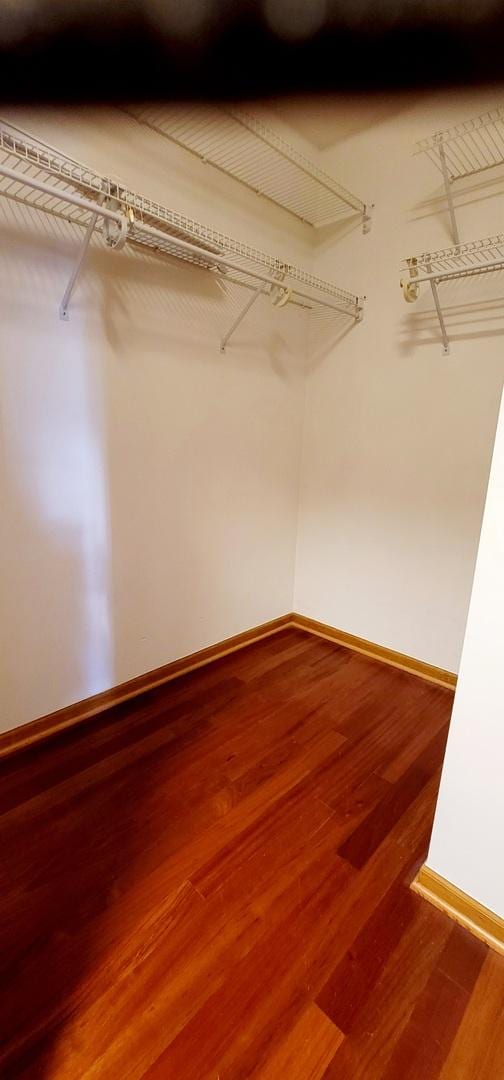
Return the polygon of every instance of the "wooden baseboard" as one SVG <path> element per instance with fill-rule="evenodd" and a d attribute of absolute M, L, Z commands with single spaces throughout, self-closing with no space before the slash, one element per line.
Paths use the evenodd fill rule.
<path fill-rule="evenodd" d="M 286 628 L 291 627 L 325 638 L 337 644 L 453 690 L 458 677 L 451 673 L 296 613 L 289 613 L 132 679 L 108 690 L 44 716 L 22 726 L 0 734 L 0 758 L 44 739 L 123 702 Z"/>
<path fill-rule="evenodd" d="M 413 890 L 485 942 L 494 950 L 504 954 L 504 919 L 500 917 L 423 864 L 411 886 Z"/>
<path fill-rule="evenodd" d="M 454 690 L 457 682 L 457 675 L 453 673 L 359 637 L 345 632 L 313 619 L 294 613 L 292 617 L 292 625 L 316 635 L 325 638 L 352 650 L 361 653 L 374 659 L 395 667 L 449 689 Z"/>
<path fill-rule="evenodd" d="M 13 753 L 73 726 L 118 704 L 139 695 L 253 643 L 276 633 L 292 624 L 292 615 L 289 613 L 172 662 L 127 681 L 117 686 L 4 733 L 0 733 L 0 757 Z"/>

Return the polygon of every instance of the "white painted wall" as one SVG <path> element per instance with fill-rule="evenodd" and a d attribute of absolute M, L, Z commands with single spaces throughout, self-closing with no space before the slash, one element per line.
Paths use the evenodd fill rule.
<path fill-rule="evenodd" d="M 504 811 L 503 763 L 504 759 L 504 712 L 502 690 L 502 671 L 504 647 L 504 403 L 503 399 L 493 458 L 459 677 L 427 865 L 481 903 L 504 918 L 504 879 L 501 854 Z"/>
<path fill-rule="evenodd" d="M 458 669 L 504 369 L 503 350 L 504 313 L 502 276 L 443 286 L 452 343 L 451 356 L 443 357 L 430 291 L 425 290 L 416 305 L 405 305 L 400 292 L 398 266 L 403 257 L 451 243 L 440 177 L 426 158 L 411 156 L 415 140 L 483 110 L 503 97 L 494 91 L 364 101 L 317 108 L 314 124 L 324 163 L 350 187 L 376 203 L 371 234 L 363 238 L 356 223 L 344 223 L 323 235 L 315 267 L 321 274 L 356 286 L 369 296 L 365 321 L 344 335 L 334 349 L 316 351 L 308 366 L 294 610 L 454 672 Z M 497 169 L 484 180 L 462 182 L 457 200 L 462 238 L 469 239 L 501 232 L 504 206 L 504 173 Z"/>
<path fill-rule="evenodd" d="M 305 314 L 299 311 L 273 312 L 267 300 L 260 300 L 223 356 L 218 342 L 249 293 L 228 300 L 213 278 L 179 263 L 95 247 L 74 298 L 68 325 L 58 320 L 58 309 L 81 233 L 4 200 L 0 200 L 0 317 L 1 683 L 0 730 L 8 729 L 291 610 L 293 584 L 302 402 Z M 142 193 L 283 257 L 306 262 L 311 246 L 308 228 L 124 116 L 106 112 L 17 114 L 19 124 L 107 174 L 115 174 Z"/>
<path fill-rule="evenodd" d="M 219 337 L 235 316 L 241 299 L 227 297 L 208 275 L 165 260 L 95 247 L 72 304 L 71 323 L 60 323 L 57 311 L 81 233 L 0 199 L 0 318 L 1 682 L 0 730 L 15 726 L 292 609 L 451 670 L 458 667 L 503 373 L 504 310 L 500 277 L 449 286 L 452 355 L 443 358 L 429 294 L 407 308 L 399 291 L 397 266 L 402 255 L 448 243 L 447 219 L 437 175 L 426 160 L 411 157 L 413 140 L 495 103 L 496 95 L 461 94 L 313 106 L 315 121 L 302 117 L 300 132 L 313 132 L 324 164 L 376 205 L 372 233 L 364 238 L 355 219 L 319 232 L 315 270 L 369 297 L 365 321 L 355 329 L 320 318 L 311 334 L 307 365 L 305 315 L 291 308 L 273 313 L 265 300 L 253 308 L 224 357 L 218 351 Z M 18 123 L 107 174 L 113 173 L 147 195 L 284 257 L 309 265 L 314 255 L 312 230 L 123 116 L 107 111 L 17 114 Z M 459 199 L 462 236 L 496 233 L 504 202 L 504 177 L 494 174 L 483 187 L 467 182 Z M 283 119 L 296 123 L 296 112 L 282 106 Z"/>

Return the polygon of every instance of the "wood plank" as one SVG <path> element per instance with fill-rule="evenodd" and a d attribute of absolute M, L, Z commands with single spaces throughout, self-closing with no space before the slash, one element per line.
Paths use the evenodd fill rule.
<path fill-rule="evenodd" d="M 420 903 L 416 908 L 415 914 L 386 963 L 375 986 L 375 991 L 368 999 L 354 1020 L 351 1031 L 339 1048 L 326 1072 L 325 1080 L 382 1080 L 395 1046 L 410 1018 L 416 999 L 422 992 L 450 932 L 449 922 L 438 912 Z"/>
<path fill-rule="evenodd" d="M 310 869 L 310 874 L 303 880 L 302 901 L 274 931 L 266 934 L 241 963 L 237 964 L 224 984 L 206 1003 L 146 1073 L 148 1080 L 169 1076 L 184 1076 L 184 1080 L 201 1080 L 212 1075 L 250 1075 L 250 1071 L 266 1061 L 276 1040 L 295 1023 L 310 999 L 300 977 L 322 938 L 333 900 L 346 888 L 350 869 L 340 861 L 324 859 Z M 247 1016 L 246 1032 L 242 1033 L 241 1018 Z"/>
<path fill-rule="evenodd" d="M 471 993 L 487 953 L 487 947 L 461 928 L 455 926 L 450 933 L 447 943 L 422 992 L 419 996 L 408 1022 L 396 1045 L 383 1080 L 431 1080 L 439 1075 L 470 999 Z M 448 972 L 457 975 L 456 981 Z"/>
<path fill-rule="evenodd" d="M 283 1077 L 293 1080 L 320 1080 L 333 1057 L 344 1036 L 318 1007 L 310 1001 L 291 1030 L 263 1066 L 250 1075 L 258 1080 L 278 1080 Z"/>
<path fill-rule="evenodd" d="M 339 849 L 339 854 L 357 868 L 362 867 L 394 825 L 414 801 L 435 770 L 439 768 L 439 762 L 444 748 L 445 740 L 444 732 L 439 732 L 415 762 L 399 780 L 385 792 L 382 798 L 365 819 L 345 841 Z"/>
<path fill-rule="evenodd" d="M 489 951 L 448 1057 L 440 1074 L 440 1080 L 496 1080 L 504 1075 L 504 1026 L 503 1019 L 504 997 L 504 963 L 501 955 Z"/>
<path fill-rule="evenodd" d="M 418 907 L 408 887 L 401 883 L 388 890 L 352 945 L 321 990 L 317 997 L 317 1003 L 338 1028 L 346 1034 L 350 1033 L 355 1022 L 374 990 L 386 962 L 415 916 Z"/>

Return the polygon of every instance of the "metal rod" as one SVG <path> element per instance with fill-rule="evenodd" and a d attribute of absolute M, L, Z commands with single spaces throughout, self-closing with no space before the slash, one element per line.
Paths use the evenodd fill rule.
<path fill-rule="evenodd" d="M 1 164 L 0 169 L 0 175 L 15 181 L 23 186 L 27 186 L 50 195 L 55 198 L 96 214 L 100 217 L 107 218 L 121 224 L 124 216 L 118 211 L 114 211 L 104 207 L 97 208 L 97 203 L 91 200 L 68 191 L 63 191 L 46 182 L 28 176 Z"/>
<path fill-rule="evenodd" d="M 493 270 L 504 269 L 504 257 L 499 259 L 485 262 L 470 264 L 464 268 L 456 269 L 438 272 L 433 272 L 415 276 L 413 280 L 419 284 L 434 280 L 435 282 L 473 276 L 479 273 L 491 272 Z"/>
<path fill-rule="evenodd" d="M 50 152 L 60 159 L 64 156 L 66 162 L 70 162 L 78 167 L 88 171 L 88 167 L 75 158 L 70 158 L 67 154 L 63 155 L 60 149 L 37 136 L 31 136 L 23 129 L 9 120 L 6 120 L 4 116 L 0 116 L 0 124 L 17 133 L 14 138 L 21 141 L 25 147 L 27 138 L 33 139 L 33 143 L 29 144 L 30 149 L 38 151 L 40 146 L 45 150 Z M 10 131 L 4 134 L 9 135 Z"/>
<path fill-rule="evenodd" d="M 0 175 L 12 180 L 20 184 L 42 192 L 101 217 L 123 225 L 125 220 L 123 214 L 66 190 L 62 191 L 50 184 L 33 178 L 0 164 Z M 241 273 L 270 285 L 278 284 L 278 279 L 266 275 L 183 240 L 141 222 L 135 222 L 135 229 L 139 235 L 151 236 L 165 245 L 168 241 L 171 247 L 189 252 L 205 259 L 211 265 L 221 266 Z M 310 295 L 294 287 L 293 294 L 303 299 L 360 320 L 362 309 L 355 297 L 355 312 L 317 296 Z M 135 240 L 130 235 L 129 240 Z"/>
<path fill-rule="evenodd" d="M 140 235 L 144 233 L 157 239 L 165 244 L 169 242 L 172 247 L 195 254 L 207 261 L 209 265 L 221 266 L 252 277 L 269 285 L 279 285 L 279 280 L 237 263 L 228 258 L 205 250 L 191 243 L 172 236 L 144 223 L 136 222 L 135 229 Z M 293 287 L 292 294 L 309 301 L 358 319 L 360 308 L 357 297 L 355 301 L 356 313 L 319 297 L 307 294 Z"/>
<path fill-rule="evenodd" d="M 99 214 L 97 210 L 92 214 L 88 224 L 75 266 L 68 283 L 59 308 L 59 315 L 62 320 L 68 321 L 68 306 L 81 269 L 94 231 Z M 106 195 L 101 195 L 98 201 L 100 206 Z"/>
<path fill-rule="evenodd" d="M 449 174 L 446 162 L 445 152 L 443 144 L 440 142 L 438 149 L 447 197 L 453 236 L 455 244 L 459 244 L 460 242 L 453 201 Z"/>
<path fill-rule="evenodd" d="M 440 305 L 436 281 L 431 279 L 430 284 L 440 326 L 443 344 L 443 350 L 444 354 L 449 354 L 449 342 L 446 330 L 444 319 Z"/>
<path fill-rule="evenodd" d="M 232 335 L 255 302 L 264 290 L 264 286 L 262 283 L 253 293 L 249 298 L 246 304 L 233 323 L 227 332 L 221 340 L 220 351 L 224 354 L 226 346 Z"/>

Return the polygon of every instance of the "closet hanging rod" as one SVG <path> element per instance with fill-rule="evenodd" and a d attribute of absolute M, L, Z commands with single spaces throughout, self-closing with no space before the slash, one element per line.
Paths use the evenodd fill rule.
<path fill-rule="evenodd" d="M 124 238 L 137 243 L 142 235 L 152 238 L 159 243 L 166 243 L 167 235 L 160 230 L 141 222 L 136 222 L 134 217 L 129 218 L 118 211 L 83 197 L 67 192 L 64 197 L 68 202 L 97 216 L 112 221 L 119 226 Z M 284 286 L 285 274 L 281 279 L 266 275 L 213 252 L 176 237 L 170 237 L 169 242 L 175 254 L 177 250 L 197 255 L 206 260 L 209 268 L 220 267 L 233 270 L 276 288 Z M 343 307 L 320 297 L 317 298 L 293 286 L 289 291 L 292 295 L 346 315 L 359 319 L 360 310 L 354 313 Z M 30 177 L 22 181 L 41 193 L 54 195 L 54 185 Z M 19 182 L 19 174 L 14 170 L 0 164 L 0 175 Z M 357 304 L 359 297 L 354 297 Z M 109 246 L 119 246 L 115 243 Z"/>
<path fill-rule="evenodd" d="M 285 278 L 289 277 L 288 270 L 282 278 L 268 276 L 250 268 L 239 264 L 220 254 L 210 254 L 193 244 L 178 238 L 173 238 L 169 243 L 180 250 L 206 256 L 211 267 L 215 266 L 233 270 L 275 287 L 285 288 Z M 354 313 L 343 307 L 320 297 L 315 297 L 300 290 L 297 286 L 289 287 L 289 291 L 292 295 L 343 314 L 350 315 L 358 321 L 360 310 Z M 150 226 L 134 223 L 140 232 L 159 240 L 166 240 L 165 234 Z M 355 304 L 359 304 L 359 298 L 355 296 Z M 130 238 L 134 241 L 134 235 Z"/>
<path fill-rule="evenodd" d="M 48 145 L 11 127 L 6 121 L 0 123 L 0 194 L 41 214 L 53 215 L 83 230 L 83 237 L 60 307 L 60 317 L 68 320 L 68 307 L 94 233 L 102 236 L 108 246 L 118 250 L 126 245 L 177 258 L 206 270 L 221 274 L 230 285 L 245 286 L 259 295 L 266 294 L 274 306 L 279 308 L 289 303 L 310 309 L 326 309 L 360 322 L 363 312 L 363 298 L 288 262 L 268 254 L 134 192 L 120 180 L 104 176 Z M 235 324 L 239 324 L 252 304 L 247 304 Z M 223 348 L 233 331 L 234 325 L 220 342 Z"/>
<path fill-rule="evenodd" d="M 70 191 L 96 199 L 105 194 L 110 206 L 116 200 L 124 210 L 133 212 L 136 219 L 166 231 L 166 252 L 170 237 L 179 236 L 209 251 L 229 255 L 234 259 L 243 260 L 244 266 L 254 266 L 274 275 L 285 271 L 304 288 L 314 289 L 315 295 L 326 294 L 344 306 L 355 306 L 355 295 L 296 266 L 231 237 L 220 230 L 204 224 L 134 192 L 120 180 L 104 176 L 49 146 L 15 129 L 4 121 L 0 123 L 0 156 L 3 152 L 5 164 L 16 168 L 18 183 L 16 187 L 11 180 L 7 189 L 0 187 L 0 194 L 16 199 L 40 211 L 52 214 L 86 227 L 89 221 L 89 211 L 82 211 L 66 202 L 65 194 Z M 23 184 L 31 176 L 48 178 L 55 181 L 53 197 L 42 200 Z"/>
<path fill-rule="evenodd" d="M 445 282 L 459 280 L 504 270 L 504 234 L 490 237 L 407 258 L 403 264 L 403 271 L 408 275 L 401 277 L 400 283 L 405 301 L 409 303 L 414 302 L 419 298 L 421 284 L 429 283 L 440 326 L 444 353 L 449 353 L 449 340 L 437 286 Z"/>
<path fill-rule="evenodd" d="M 121 226 L 125 217 L 120 212 L 69 191 L 65 191 L 64 200 L 76 207 L 93 213 L 100 217 L 114 222 Z M 36 191 L 53 196 L 61 195 L 53 185 L 46 182 L 37 180 L 36 178 L 23 176 L 22 182 Z M 17 183 L 21 181 L 19 172 L 0 163 L 0 175 Z"/>

